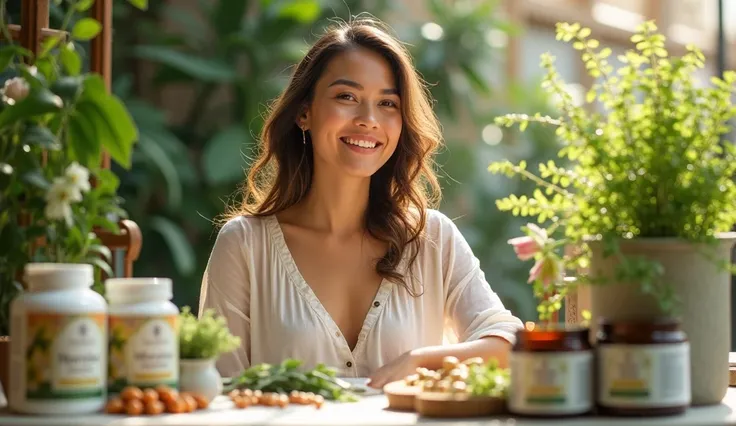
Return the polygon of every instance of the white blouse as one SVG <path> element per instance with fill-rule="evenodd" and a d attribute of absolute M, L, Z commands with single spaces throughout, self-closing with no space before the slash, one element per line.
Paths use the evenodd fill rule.
<path fill-rule="evenodd" d="M 424 238 L 412 269 L 414 280 L 422 286 L 423 294 L 415 298 L 402 286 L 383 280 L 362 326 L 356 346 L 352 351 L 337 326 L 301 275 L 287 246 L 277 218 L 273 216 L 259 218 L 242 216 L 229 221 L 220 230 L 203 277 L 200 299 L 200 313 L 211 307 L 225 317 L 232 333 L 242 339 L 242 345 L 231 353 L 222 355 L 218 361 L 218 368 L 224 377 L 234 376 L 252 364 L 265 363 L 276 364 L 289 357 L 301 360 L 308 369 L 320 363 L 336 368 L 341 377 L 366 377 L 383 365 L 414 348 L 437 345 L 450 341 L 470 341 L 489 336 L 499 336 L 513 343 L 516 330 L 522 327 L 521 321 L 510 313 L 491 289 L 479 267 L 479 262 L 454 223 L 438 210 L 428 210 Z M 406 272 L 406 266 L 403 262 L 399 267 Z"/>

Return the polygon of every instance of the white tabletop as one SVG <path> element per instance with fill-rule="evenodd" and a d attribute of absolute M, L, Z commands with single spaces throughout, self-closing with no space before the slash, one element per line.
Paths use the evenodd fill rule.
<path fill-rule="evenodd" d="M 0 411 L 0 425 L 46 425 L 50 426 L 121 425 L 139 426 L 156 425 L 175 425 L 179 426 L 202 425 L 222 426 L 227 425 L 349 425 L 410 425 L 420 423 L 490 426 L 513 425 L 517 426 L 545 424 L 606 426 L 619 424 L 638 425 L 686 426 L 717 425 L 736 425 L 736 388 L 730 388 L 723 403 L 715 406 L 691 408 L 682 416 L 641 419 L 627 419 L 603 417 L 584 417 L 554 421 L 504 417 L 460 419 L 456 420 L 423 418 L 414 413 L 387 411 L 387 399 L 382 395 L 368 396 L 355 403 L 326 403 L 320 410 L 310 406 L 292 406 L 281 408 L 256 406 L 241 410 L 234 408 L 228 397 L 222 396 L 215 399 L 209 409 L 188 414 L 130 417 L 99 414 L 86 416 L 50 417 L 27 416 L 11 414 L 6 411 Z"/>

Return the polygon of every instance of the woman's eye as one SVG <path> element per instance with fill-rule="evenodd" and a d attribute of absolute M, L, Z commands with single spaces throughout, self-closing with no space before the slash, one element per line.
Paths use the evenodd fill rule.
<path fill-rule="evenodd" d="M 337 96 L 338 99 L 351 100 L 355 100 L 355 98 L 352 94 L 348 93 L 342 93 Z"/>
<path fill-rule="evenodd" d="M 385 100 L 380 103 L 381 106 L 386 106 L 394 108 L 396 108 L 398 107 L 397 103 L 391 100 Z"/>

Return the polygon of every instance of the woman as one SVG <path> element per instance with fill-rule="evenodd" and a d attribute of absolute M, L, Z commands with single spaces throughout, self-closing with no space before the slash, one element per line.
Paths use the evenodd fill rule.
<path fill-rule="evenodd" d="M 440 193 L 431 157 L 441 142 L 440 126 L 432 111 L 427 92 L 402 45 L 373 21 L 360 20 L 333 28 L 320 38 L 298 65 L 287 87 L 272 107 L 261 136 L 262 150 L 247 179 L 243 204 L 232 213 L 217 237 L 201 288 L 200 312 L 212 307 L 225 317 L 232 332 L 243 339 L 241 348 L 220 358 L 218 368 L 228 377 L 255 363 L 278 363 L 287 358 L 301 359 L 308 368 L 320 363 L 338 368 L 341 377 L 370 377 L 369 385 L 376 387 L 414 372 L 417 367 L 438 368 L 444 356 L 497 358 L 504 364 L 520 321 L 509 312 L 489 286 L 469 246 L 452 221 L 428 205 Z M 460 343 L 443 345 L 443 332 L 449 328 Z"/>

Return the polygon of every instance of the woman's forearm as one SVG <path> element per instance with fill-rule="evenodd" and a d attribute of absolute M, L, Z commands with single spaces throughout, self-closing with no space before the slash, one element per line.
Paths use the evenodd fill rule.
<path fill-rule="evenodd" d="M 461 360 L 476 357 L 481 357 L 486 361 L 492 358 L 496 358 L 501 367 L 507 367 L 510 350 L 512 345 L 506 340 L 497 336 L 489 336 L 474 341 L 445 345 L 425 347 L 416 349 L 412 351 L 412 357 L 416 357 L 417 363 L 420 367 L 424 367 L 430 369 L 438 369 L 442 367 L 442 361 L 445 356 L 453 356 Z"/>

